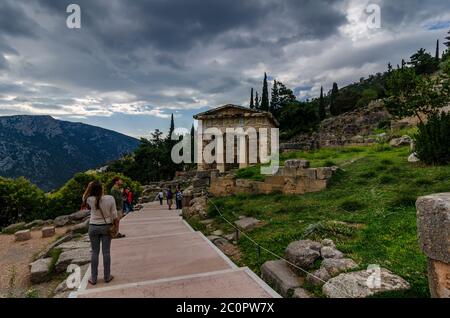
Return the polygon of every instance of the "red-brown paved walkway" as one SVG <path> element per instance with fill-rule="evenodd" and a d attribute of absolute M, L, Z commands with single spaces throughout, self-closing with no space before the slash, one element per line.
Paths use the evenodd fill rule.
<path fill-rule="evenodd" d="M 97 286 L 91 286 L 86 283 L 90 273 L 90 269 L 86 274 L 78 291 L 71 294 L 71 297 L 86 298 L 142 297 L 207 298 L 257 298 L 278 297 L 280 296 L 247 268 L 238 268 L 200 232 L 195 232 L 179 215 L 176 211 L 169 211 L 158 203 L 147 204 L 141 211 L 130 214 L 121 221 L 121 232 L 126 234 L 126 238 L 113 240 L 111 249 L 113 282 L 106 284 L 99 279 Z M 99 275 L 104 271 L 100 262 Z"/>

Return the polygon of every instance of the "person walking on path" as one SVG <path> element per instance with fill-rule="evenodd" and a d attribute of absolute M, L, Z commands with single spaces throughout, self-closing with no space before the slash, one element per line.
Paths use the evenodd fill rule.
<path fill-rule="evenodd" d="M 173 193 L 171 189 L 171 186 L 169 186 L 166 193 L 167 203 L 170 211 L 171 209 L 172 211 L 173 199 Z"/>
<path fill-rule="evenodd" d="M 100 247 L 101 246 L 103 256 L 104 280 L 108 284 L 114 278 L 111 274 L 111 257 L 110 253 L 111 239 L 112 239 L 110 231 L 114 224 L 118 224 L 119 218 L 115 200 L 111 195 L 104 195 L 102 184 L 98 181 L 94 181 L 89 184 L 83 196 L 83 206 L 89 206 L 91 210 L 88 233 L 90 240 L 92 252 L 91 257 L 91 276 L 89 280 L 89 284 L 96 285 L 97 282 Z"/>
<path fill-rule="evenodd" d="M 162 190 L 160 191 L 159 191 L 155 199 L 157 198 L 159 200 L 161 207 L 163 204 L 164 194 Z"/>
<path fill-rule="evenodd" d="M 178 185 L 176 189 L 175 197 L 176 203 L 176 209 L 178 210 L 182 209 L 182 202 L 183 196 L 182 191 L 179 185 Z"/>
<path fill-rule="evenodd" d="M 120 223 L 120 219 L 123 217 L 123 192 L 122 188 L 123 182 L 120 177 L 114 177 L 113 180 L 114 185 L 113 186 L 110 191 L 111 195 L 115 200 L 115 202 L 118 214 L 119 221 Z M 118 231 L 117 235 L 112 238 L 121 238 L 126 236 Z M 119 224 L 118 227 L 119 229 Z"/>
<path fill-rule="evenodd" d="M 123 202 L 124 208 L 123 206 L 124 213 L 125 215 L 133 211 L 132 207 L 133 195 L 133 194 L 129 188 L 128 187 L 123 190 Z"/>

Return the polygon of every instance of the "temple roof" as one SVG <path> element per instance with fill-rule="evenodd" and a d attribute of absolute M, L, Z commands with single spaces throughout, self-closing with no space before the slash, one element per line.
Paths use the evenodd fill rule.
<path fill-rule="evenodd" d="M 269 118 L 274 124 L 277 128 L 280 125 L 273 115 L 269 112 L 259 110 L 232 104 L 227 104 L 222 106 L 215 108 L 209 110 L 195 115 L 192 117 L 195 119 L 207 119 L 211 118 L 220 117 L 222 112 L 224 116 L 228 116 L 227 111 L 233 110 L 237 110 L 244 115 L 245 114 L 249 114 L 255 116 L 264 116 Z"/>

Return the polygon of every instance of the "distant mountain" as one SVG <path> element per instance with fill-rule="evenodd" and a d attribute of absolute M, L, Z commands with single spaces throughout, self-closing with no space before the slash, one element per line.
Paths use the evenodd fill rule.
<path fill-rule="evenodd" d="M 23 176 L 43 189 L 47 191 L 59 188 L 76 173 L 99 167 L 112 160 L 118 159 L 124 154 L 133 151 L 139 143 L 137 139 L 112 131 L 97 127 L 80 123 L 75 123 L 57 120 L 49 116 L 7 116 L 0 118 L 0 176 L 12 178 Z"/>

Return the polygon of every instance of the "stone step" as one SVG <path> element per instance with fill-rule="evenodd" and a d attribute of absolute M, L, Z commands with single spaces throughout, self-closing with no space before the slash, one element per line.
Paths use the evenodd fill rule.
<path fill-rule="evenodd" d="M 119 285 L 97 289 L 90 289 L 71 295 L 79 298 L 145 298 L 149 297 L 162 298 L 265 298 L 279 298 L 280 296 L 274 292 L 252 272 L 247 268 L 239 268 L 220 271 L 203 273 L 166 279 L 162 279 L 150 281 Z"/>

